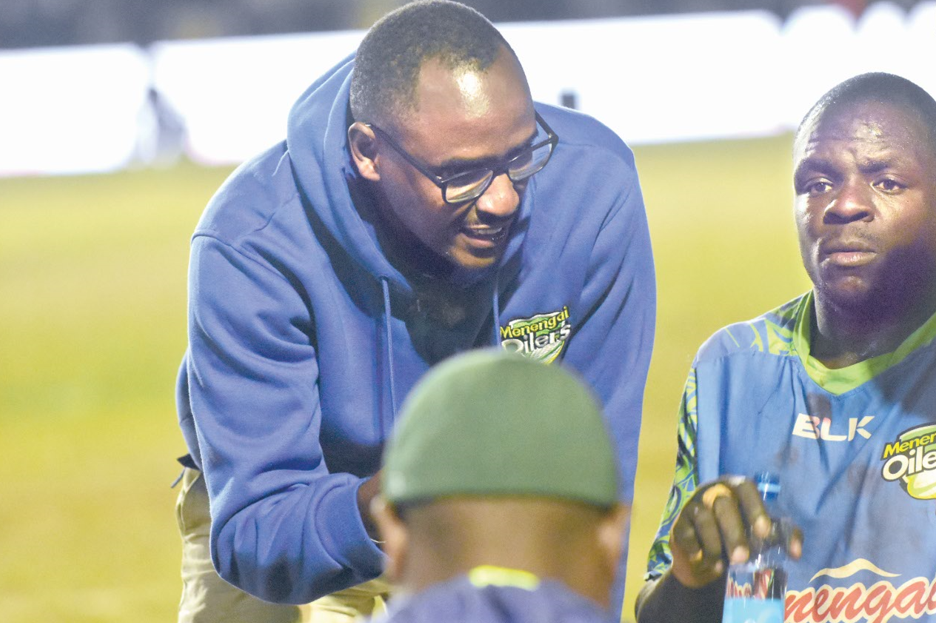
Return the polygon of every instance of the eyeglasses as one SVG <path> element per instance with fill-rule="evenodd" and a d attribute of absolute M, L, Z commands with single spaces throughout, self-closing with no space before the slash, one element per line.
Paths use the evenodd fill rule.
<path fill-rule="evenodd" d="M 522 182 L 541 170 L 546 166 L 558 141 L 558 137 L 538 113 L 534 113 L 536 120 L 547 135 L 545 139 L 527 147 L 522 152 L 489 166 L 460 172 L 447 177 L 442 177 L 430 171 L 426 165 L 408 153 L 385 132 L 373 124 L 365 124 L 391 146 L 396 152 L 441 189 L 444 201 L 448 204 L 459 204 L 479 198 L 489 187 L 495 178 L 506 172 L 511 182 Z"/>

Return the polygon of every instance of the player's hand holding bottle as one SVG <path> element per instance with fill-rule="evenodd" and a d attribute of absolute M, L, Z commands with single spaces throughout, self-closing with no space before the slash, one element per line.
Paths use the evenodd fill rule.
<path fill-rule="evenodd" d="M 736 476 L 731 476 L 703 484 L 695 491 L 678 516 L 671 529 L 670 543 L 673 559 L 671 574 L 683 585 L 690 588 L 702 587 L 722 577 L 728 565 L 746 562 L 750 557 L 752 543 L 761 542 L 777 530 L 754 481 Z M 799 559 L 802 553 L 802 533 L 798 527 L 783 524 L 781 528 L 787 554 L 793 560 Z"/>

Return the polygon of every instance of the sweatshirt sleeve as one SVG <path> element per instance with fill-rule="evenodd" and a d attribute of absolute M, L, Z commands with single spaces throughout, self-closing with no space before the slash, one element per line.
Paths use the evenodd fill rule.
<path fill-rule="evenodd" d="M 380 575 L 384 556 L 368 536 L 357 508 L 357 490 L 364 480 L 347 473 L 329 473 L 319 440 L 321 413 L 318 385 L 318 370 L 310 310 L 300 291 L 276 267 L 204 234 L 193 240 L 189 280 L 189 349 L 187 361 L 189 396 L 210 501 L 212 521 L 210 540 L 212 561 L 223 579 L 266 601 L 301 604 Z"/>
<path fill-rule="evenodd" d="M 608 176 L 616 182 L 607 188 L 616 187 L 615 200 L 604 216 L 593 242 L 576 311 L 581 315 L 574 330 L 562 362 L 579 371 L 601 400 L 617 453 L 621 478 L 621 498 L 629 503 L 633 497 L 644 392 L 654 339 L 656 306 L 655 274 L 648 226 L 643 199 L 632 159 L 626 169 L 621 168 L 621 177 Z M 612 610 L 620 611 L 626 578 L 626 551 L 620 558 L 615 584 L 612 590 Z"/>
<path fill-rule="evenodd" d="M 619 181 L 620 190 L 615 204 L 606 214 L 592 246 L 578 308 L 583 315 L 570 339 L 564 362 L 578 370 L 591 385 L 603 403 L 619 457 L 623 499 L 632 500 L 644 393 L 654 338 L 656 306 L 655 275 L 649 231 L 643 199 L 632 160 L 624 178 Z"/>

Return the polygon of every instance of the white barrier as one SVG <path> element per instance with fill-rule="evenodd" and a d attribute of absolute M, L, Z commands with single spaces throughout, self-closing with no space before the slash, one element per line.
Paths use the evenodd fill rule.
<path fill-rule="evenodd" d="M 760 135 L 779 131 L 774 101 L 776 66 L 779 49 L 779 19 L 767 12 L 740 12 L 734 13 L 637 18 L 602 21 L 504 26 L 501 30 L 515 48 L 525 68 L 536 99 L 559 104 L 561 92 L 574 92 L 582 110 L 602 120 L 631 144 Z"/>
<path fill-rule="evenodd" d="M 833 84 L 863 71 L 887 71 L 903 75 L 936 94 L 936 0 L 918 3 L 909 15 L 892 2 L 875 2 L 859 20 L 835 5 L 811 6 L 795 11 L 784 24 L 772 13 L 757 11 L 601 20 L 498 24 L 524 64 L 535 99 L 554 103 L 573 102 L 577 108 L 602 120 L 631 144 L 772 135 L 793 128 L 812 103 Z M 186 128 L 185 152 L 195 161 L 211 164 L 237 163 L 283 138 L 288 110 L 308 84 L 355 49 L 363 30 L 299 35 L 160 42 L 147 51 L 129 45 L 0 52 L 0 175 L 73 173 L 110 170 L 159 159 L 152 133 L 156 119 L 147 104 L 147 89 L 154 84 L 168 108 L 176 110 Z"/>
<path fill-rule="evenodd" d="M 189 154 L 193 159 L 206 163 L 228 163 L 242 161 L 285 137 L 287 115 L 292 104 L 315 79 L 355 50 L 364 32 L 355 31 L 306 35 L 276 36 L 189 42 L 165 42 L 152 47 L 156 86 L 186 120 Z"/>
<path fill-rule="evenodd" d="M 133 159 L 136 142 L 138 115 L 145 100 L 148 70 L 145 56 L 139 48 L 129 45 L 120 45 L 5 52 L 0 57 L 0 174 L 9 175 L 43 173 L 57 174 L 112 170 L 124 166 Z"/>

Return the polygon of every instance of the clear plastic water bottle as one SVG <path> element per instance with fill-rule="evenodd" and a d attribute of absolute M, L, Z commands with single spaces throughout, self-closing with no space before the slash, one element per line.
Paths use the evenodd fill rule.
<path fill-rule="evenodd" d="M 765 539 L 750 537 L 750 556 L 747 562 L 730 565 L 727 572 L 727 582 L 724 606 L 723 623 L 784 623 L 784 603 L 787 576 L 785 570 L 787 559 L 783 524 L 784 520 L 776 514 L 774 504 L 780 490 L 779 480 L 774 474 L 760 473 L 755 478 L 758 490 L 773 521 L 771 532 Z"/>

